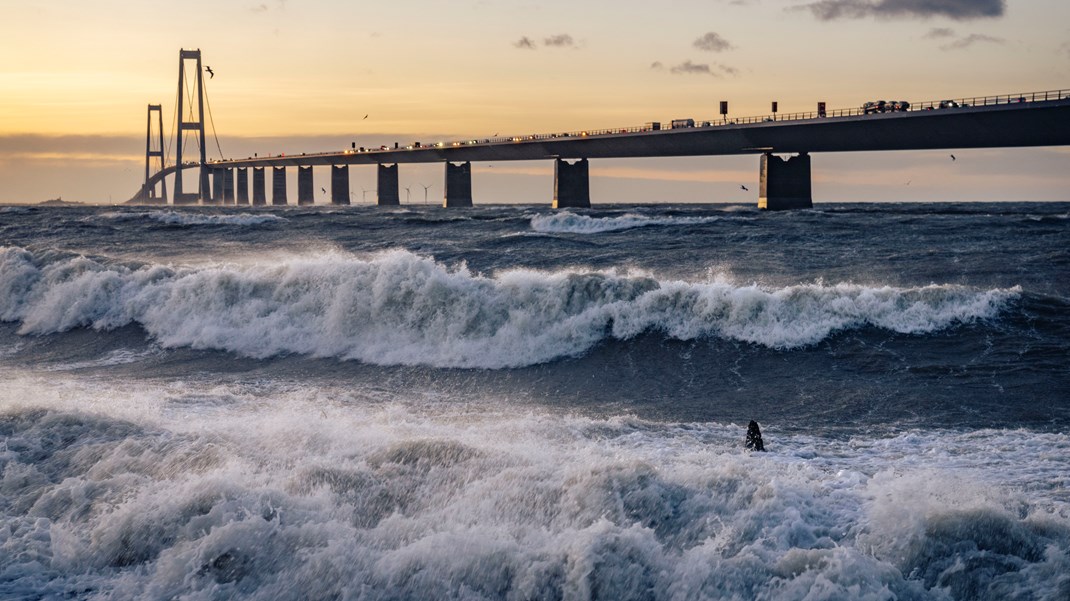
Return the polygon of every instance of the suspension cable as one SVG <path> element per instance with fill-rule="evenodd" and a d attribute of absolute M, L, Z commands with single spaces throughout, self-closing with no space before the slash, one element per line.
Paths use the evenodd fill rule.
<path fill-rule="evenodd" d="M 208 109 L 209 121 L 211 125 L 213 135 L 219 154 L 220 160 L 225 159 L 221 149 L 216 129 L 215 127 L 208 95 L 206 88 L 203 88 L 205 103 Z M 202 77 L 202 88 L 204 83 Z"/>
<path fill-rule="evenodd" d="M 171 133 L 168 139 L 167 148 L 165 156 L 170 156 L 171 149 L 175 136 L 177 128 L 176 126 L 179 117 L 178 112 L 178 101 L 180 97 L 181 89 L 176 92 L 176 99 L 173 108 L 173 116 Z M 176 165 L 177 163 L 177 157 L 176 159 Z"/>

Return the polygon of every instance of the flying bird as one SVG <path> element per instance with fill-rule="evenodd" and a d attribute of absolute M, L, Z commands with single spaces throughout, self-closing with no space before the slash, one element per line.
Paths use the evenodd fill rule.
<path fill-rule="evenodd" d="M 741 185 L 740 188 L 744 191 L 749 191 L 749 190 L 745 185 Z"/>
<path fill-rule="evenodd" d="M 213 78 L 214 78 L 214 72 L 210 66 L 206 66 L 205 69 L 209 74 L 210 75 L 210 79 Z"/>
<path fill-rule="evenodd" d="M 362 120 L 366 120 L 369 116 L 367 113 L 363 118 Z"/>
<path fill-rule="evenodd" d="M 956 161 L 957 160 L 955 156 L 956 155 L 950 154 L 952 155 L 949 155 L 952 161 Z"/>
<path fill-rule="evenodd" d="M 327 192 L 325 188 L 321 187 L 321 189 L 322 193 L 326 194 L 326 192 Z"/>

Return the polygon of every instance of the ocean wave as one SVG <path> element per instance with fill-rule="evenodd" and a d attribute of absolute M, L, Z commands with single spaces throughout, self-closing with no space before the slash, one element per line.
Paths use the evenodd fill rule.
<path fill-rule="evenodd" d="M 542 233 L 561 233 L 594 234 L 652 226 L 676 226 L 702 224 L 717 221 L 720 217 L 650 217 L 639 214 L 629 213 L 616 217 L 592 217 L 564 211 L 548 215 L 536 215 L 531 218 L 531 227 L 534 231 Z"/>
<path fill-rule="evenodd" d="M 214 226 L 251 226 L 289 221 L 281 216 L 270 214 L 251 214 L 247 213 L 231 214 L 213 214 L 189 213 L 174 211 L 151 211 L 149 212 L 120 212 L 104 213 L 90 219 L 102 219 L 112 221 L 129 221 L 150 220 L 168 225 L 183 226 L 209 225 Z"/>
<path fill-rule="evenodd" d="M 188 412 L 168 427 L 42 406 L 0 412 L 0 465 L 3 469 L 0 591 L 15 598 L 70 597 L 72 591 L 91 591 L 102 598 L 355 599 L 1006 599 L 1062 599 L 1070 585 L 1070 527 L 1064 507 L 1002 483 L 1002 468 L 1032 461 L 1024 447 L 1010 458 L 970 444 L 954 432 L 915 433 L 885 442 L 893 447 L 908 443 L 937 454 L 924 466 L 899 466 L 872 441 L 860 450 L 853 441 L 826 441 L 817 447 L 804 439 L 780 438 L 761 458 L 740 451 L 741 428 L 717 424 L 672 425 L 509 413 L 490 419 L 455 413 L 431 419 L 424 413 L 346 406 L 322 415 L 315 404 L 288 407 L 278 401 L 261 411 Z M 1065 473 L 1067 437 L 1041 434 L 1055 464 Z M 818 450 L 836 458 L 836 470 L 779 451 L 782 444 L 790 451 Z M 34 386 L 36 394 L 69 397 L 69 391 Z"/>
<path fill-rule="evenodd" d="M 225 350 L 256 359 L 294 353 L 320 357 L 333 357 L 383 365 L 428 365 L 438 367 L 495 368 L 521 367 L 582 354 L 604 340 L 625 340 L 652 331 L 677 340 L 720 338 L 787 350 L 816 344 L 839 332 L 870 327 L 906 334 L 927 334 L 972 321 L 994 318 L 1022 293 L 1019 288 L 982 290 L 956 285 L 932 285 L 912 288 L 814 283 L 774 288 L 721 281 L 660 281 L 649 275 L 611 271 L 568 270 L 553 272 L 514 269 L 489 276 L 472 273 L 464 265 L 452 268 L 406 251 L 388 251 L 364 259 L 340 253 L 281 259 L 269 263 L 231 264 L 191 267 L 152 265 L 134 268 L 78 256 L 44 264 L 26 249 L 0 247 L 0 320 L 19 323 L 19 334 L 48 334 L 85 326 L 103 331 L 137 323 L 163 346 Z"/>

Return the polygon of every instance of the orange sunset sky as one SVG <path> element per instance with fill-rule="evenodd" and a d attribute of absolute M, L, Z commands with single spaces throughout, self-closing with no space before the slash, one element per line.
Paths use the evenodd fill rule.
<path fill-rule="evenodd" d="M 629 126 L 676 118 L 715 119 L 719 100 L 728 100 L 732 116 L 763 115 L 775 99 L 781 112 L 808 111 L 824 100 L 830 109 L 856 107 L 872 99 L 932 100 L 1070 88 L 1070 3 L 1063 0 L 671 0 L 658 3 L 627 1 L 434 1 L 240 0 L 33 2 L 0 0 L 0 43 L 6 58 L 0 71 L 0 203 L 38 202 L 55 197 L 86 202 L 119 203 L 133 196 L 144 176 L 146 104 L 163 103 L 165 133 L 171 134 L 180 48 L 199 48 L 216 75 L 205 84 L 223 157 L 332 150 L 381 143 L 443 140 Z M 959 160 L 951 162 L 946 151 L 820 154 L 813 157 L 814 201 L 919 201 L 1070 200 L 1070 147 L 954 151 Z M 753 202 L 758 171 L 757 156 L 592 161 L 592 202 Z M 474 164 L 474 202 L 549 203 L 552 193 L 552 163 Z M 421 191 L 419 184 L 441 187 L 441 165 L 402 165 L 401 186 Z M 372 201 L 375 169 L 352 167 L 355 197 Z M 221 156 L 211 139 L 209 158 Z"/>

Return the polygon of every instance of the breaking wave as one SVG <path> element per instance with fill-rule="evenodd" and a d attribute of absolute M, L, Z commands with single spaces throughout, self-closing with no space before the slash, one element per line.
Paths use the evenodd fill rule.
<path fill-rule="evenodd" d="M 615 217 L 592 217 L 564 211 L 550 215 L 538 215 L 531 218 L 531 226 L 534 231 L 542 233 L 564 233 L 591 234 L 625 230 L 650 226 L 672 226 L 701 224 L 717 221 L 720 217 L 660 217 L 654 218 L 638 214 L 630 213 Z"/>
<path fill-rule="evenodd" d="M 123 221 L 152 220 L 168 225 L 185 226 L 205 225 L 220 226 L 250 226 L 289 221 L 286 218 L 271 214 L 250 214 L 246 213 L 232 214 L 205 214 L 171 211 L 152 211 L 150 212 L 110 213 L 101 214 L 98 218 L 114 221 Z"/>
<path fill-rule="evenodd" d="M 955 284 L 902 287 L 812 283 L 775 288 L 719 281 L 660 281 L 649 275 L 611 271 L 569 270 L 553 272 L 514 269 L 486 277 L 401 250 L 360 258 L 339 252 L 263 263 L 181 267 L 165 265 L 125 266 L 77 256 L 45 264 L 24 248 L 0 247 L 0 320 L 19 323 L 20 334 L 47 334 L 83 327 L 106 330 L 137 323 L 163 346 L 226 350 L 256 359 L 292 353 L 357 360 L 382 365 L 428 365 L 437 367 L 504 368 L 525 366 L 582 354 L 605 339 L 626 340 L 651 331 L 679 340 L 720 338 L 785 350 L 813 345 L 839 332 L 872 327 L 905 334 L 927 334 L 976 320 L 993 319 L 1021 294 L 1020 288 L 980 290 Z"/>
<path fill-rule="evenodd" d="M 661 425 L 628 418 L 605 420 L 513 414 L 485 420 L 454 413 L 438 419 L 396 408 L 325 407 L 332 413 L 276 400 L 258 415 L 219 407 L 206 416 L 188 410 L 169 427 L 53 407 L 25 407 L 0 413 L 0 468 L 5 473 L 0 490 L 0 595 L 6 598 L 271 599 L 607 599 L 622 600 L 793 599 L 1065 599 L 1070 587 L 1070 537 L 1065 504 L 1006 488 L 999 475 L 1033 460 L 1020 438 L 1048 449 L 1056 472 L 1065 474 L 1067 435 L 988 431 L 965 436 L 951 432 L 911 433 L 859 447 L 852 441 L 817 442 L 779 436 L 773 449 L 759 458 L 740 451 L 739 428 L 720 424 Z M 923 454 L 925 464 L 889 466 L 902 454 Z M 70 394 L 33 384 L 34 397 Z M 173 400 L 174 390 L 141 393 Z M 1010 441 L 1011 456 L 990 453 Z M 124 399 L 125 392 L 111 389 L 108 399 Z"/>

